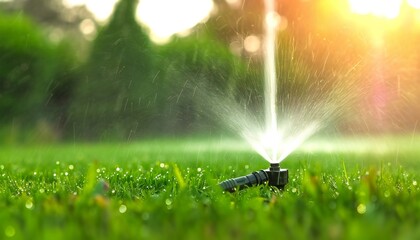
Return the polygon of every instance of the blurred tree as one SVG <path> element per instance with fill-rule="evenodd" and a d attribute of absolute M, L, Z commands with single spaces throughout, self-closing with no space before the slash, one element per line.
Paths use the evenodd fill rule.
<path fill-rule="evenodd" d="M 47 85 L 54 73 L 53 64 L 53 45 L 44 38 L 39 28 L 34 25 L 26 18 L 20 15 L 16 16 L 0 15 L 0 53 L 0 113 L 0 123 L 8 123 L 15 121 L 20 122 L 25 125 L 33 121 L 40 115 L 40 109 L 42 109 L 42 103 L 47 93 Z"/>
<path fill-rule="evenodd" d="M 80 137 L 89 139 L 106 138 L 128 138 L 145 134 L 148 130 L 148 124 L 153 113 L 155 101 L 155 92 L 152 73 L 153 69 L 152 47 L 148 38 L 135 19 L 135 12 L 138 0 L 120 0 L 117 4 L 114 12 L 108 24 L 100 30 L 97 37 L 94 41 L 88 61 L 85 67 L 86 76 L 82 80 L 77 89 L 76 98 L 72 105 L 72 110 L 74 125 L 72 126 Z"/>
<path fill-rule="evenodd" d="M 4 127 L 0 130 L 2 137 L 8 141 L 13 142 L 19 140 L 31 140 L 27 138 L 50 140 L 58 137 L 64 123 L 67 118 L 69 100 L 72 96 L 72 90 L 78 75 L 77 66 L 79 62 L 68 43 L 63 42 L 56 44 L 50 41 L 36 24 L 22 15 L 6 15 L 0 14 L 0 53 L 0 108 L 0 122 Z"/>
<path fill-rule="evenodd" d="M 48 95 L 44 102 L 44 119 L 48 120 L 50 127 L 54 130 L 57 137 L 61 137 L 69 124 L 69 117 L 70 105 L 75 94 L 75 89 L 81 78 L 80 60 L 73 51 L 72 44 L 64 40 L 55 46 L 53 56 L 54 62 L 51 64 L 54 68 L 54 75 L 48 85 L 47 91 Z"/>
<path fill-rule="evenodd" d="M 42 31 L 47 35 L 49 39 L 55 42 L 59 42 L 62 40 L 68 40 L 72 47 L 75 47 L 74 52 L 78 57 L 86 57 L 86 54 L 88 46 L 88 37 L 89 39 L 93 33 L 87 34 L 82 33 L 83 23 L 86 20 L 95 25 L 95 20 L 92 14 L 83 5 L 69 8 L 64 5 L 62 0 L 10 0 L 5 2 L 0 1 L 0 10 L 9 13 L 16 13 L 23 14 L 27 16 L 38 25 L 40 26 Z"/>

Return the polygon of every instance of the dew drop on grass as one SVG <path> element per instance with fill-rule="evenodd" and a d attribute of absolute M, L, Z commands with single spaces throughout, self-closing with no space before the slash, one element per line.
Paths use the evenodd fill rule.
<path fill-rule="evenodd" d="M 121 170 L 118 166 L 116 169 L 117 172 L 121 171 Z"/>
<path fill-rule="evenodd" d="M 95 172 L 100 173 L 101 170 L 99 168 L 95 170 L 97 171 Z"/>
<path fill-rule="evenodd" d="M 245 165 L 245 169 L 249 169 L 249 165 Z"/>
<path fill-rule="evenodd" d="M 74 168 L 74 166 L 72 165 L 70 165 L 68 166 L 69 170 L 73 170 Z"/>
<path fill-rule="evenodd" d="M 160 163 L 159 167 L 160 166 L 162 168 L 166 167 L 165 166 L 165 164 L 164 163 Z"/>
<path fill-rule="evenodd" d="M 60 165 L 60 162 L 58 161 L 56 161 L 56 165 Z"/>
<path fill-rule="evenodd" d="M 32 209 L 33 205 L 32 201 L 29 199 L 28 199 L 25 204 L 25 207 L 28 209 Z"/>
<path fill-rule="evenodd" d="M 14 227 L 9 225 L 9 227 L 8 225 L 5 229 L 5 235 L 8 237 L 13 237 L 15 235 L 15 231 Z"/>
<path fill-rule="evenodd" d="M 197 168 L 197 172 L 201 172 L 203 170 L 201 168 Z"/>
<path fill-rule="evenodd" d="M 363 214 L 366 213 L 366 205 L 361 203 L 361 205 L 360 203 L 357 207 L 357 211 L 359 214 Z"/>
<path fill-rule="evenodd" d="M 166 205 L 168 206 L 172 204 L 172 200 L 170 199 L 166 199 L 165 202 Z"/>
<path fill-rule="evenodd" d="M 0 165 L 0 170 L 3 170 L 4 169 L 4 165 Z"/>
<path fill-rule="evenodd" d="M 297 189 L 296 188 L 292 188 L 292 192 L 295 193 L 297 192 Z"/>
<path fill-rule="evenodd" d="M 387 189 L 384 193 L 385 198 L 388 198 L 390 195 L 390 193 Z"/>
<path fill-rule="evenodd" d="M 33 175 L 36 176 L 37 174 L 37 172 L 34 172 Z"/>
<path fill-rule="evenodd" d="M 412 186 L 417 186 L 417 181 L 415 179 L 412 184 L 414 185 Z"/>
<path fill-rule="evenodd" d="M 127 209 L 126 205 L 120 205 L 119 210 L 120 213 L 124 213 L 128 210 Z"/>
<path fill-rule="evenodd" d="M 40 190 L 39 188 L 39 193 L 43 194 L 45 191 L 42 187 Z"/>

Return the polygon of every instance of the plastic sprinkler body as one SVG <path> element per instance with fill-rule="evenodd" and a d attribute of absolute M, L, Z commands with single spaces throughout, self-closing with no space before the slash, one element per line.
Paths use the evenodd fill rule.
<path fill-rule="evenodd" d="M 279 163 L 271 163 L 269 169 L 256 171 L 248 175 L 230 179 L 224 181 L 219 184 L 223 190 L 231 192 L 235 192 L 236 190 L 240 190 L 245 188 L 259 185 L 263 184 L 267 182 L 269 186 L 277 187 L 279 189 L 283 189 L 288 182 L 288 169 L 280 169 Z"/>

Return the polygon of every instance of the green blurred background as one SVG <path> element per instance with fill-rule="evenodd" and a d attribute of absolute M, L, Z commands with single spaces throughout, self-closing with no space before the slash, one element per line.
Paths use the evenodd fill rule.
<path fill-rule="evenodd" d="M 157 44 L 150 40 L 148 28 L 136 21 L 137 0 L 119 0 L 111 16 L 106 22 L 98 22 L 84 6 L 68 8 L 59 0 L 0 0 L 0 143 L 5 144 L 68 141 L 129 140 L 159 136 L 166 136 L 223 134 L 226 130 L 217 117 L 213 117 L 199 92 L 214 91 L 221 95 L 228 95 L 239 101 L 246 100 L 249 107 L 262 100 L 263 70 L 260 51 L 246 51 L 244 41 L 250 36 L 262 37 L 263 1 L 241 1 L 240 6 L 230 1 L 214 0 L 215 9 L 205 21 L 196 25 L 187 36 L 174 36 L 164 44 Z M 417 131 L 417 124 L 420 117 L 420 83 L 418 70 L 419 30 L 410 20 L 416 14 L 406 13 L 397 23 L 387 24 L 389 20 L 373 19 L 381 25 L 389 24 L 381 30 L 381 51 L 372 45 L 371 30 L 364 22 L 372 19 L 358 17 L 359 21 L 350 21 L 348 16 L 337 10 L 334 1 L 313 0 L 309 1 L 278 1 L 277 10 L 284 20 L 279 35 L 279 80 L 297 76 L 293 92 L 302 89 L 301 98 L 320 90 L 310 86 L 322 81 L 332 88 L 337 81 L 351 81 L 349 91 L 360 93 L 347 109 L 343 109 L 345 117 L 334 123 L 334 129 L 342 133 L 412 133 Z M 357 66 L 352 81 L 339 77 Z M 83 32 L 83 24 L 89 24 L 95 31 Z M 285 52 L 293 52 L 298 58 L 298 62 Z M 380 80 L 375 80 L 379 71 Z M 283 84 L 281 89 L 289 89 Z"/>

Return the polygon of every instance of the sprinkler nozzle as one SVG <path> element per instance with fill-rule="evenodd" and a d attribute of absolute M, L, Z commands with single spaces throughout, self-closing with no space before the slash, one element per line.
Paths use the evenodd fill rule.
<path fill-rule="evenodd" d="M 239 190 L 249 187 L 260 185 L 268 181 L 268 185 L 276 187 L 280 189 L 284 189 L 284 187 L 288 182 L 288 169 L 280 169 L 279 163 L 271 163 L 269 169 L 256 171 L 248 175 L 230 179 L 224 181 L 219 184 L 225 191 L 233 192 Z"/>

